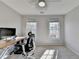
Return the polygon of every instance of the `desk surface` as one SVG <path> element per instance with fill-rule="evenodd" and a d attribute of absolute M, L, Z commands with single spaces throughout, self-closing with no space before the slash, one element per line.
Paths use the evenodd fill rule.
<path fill-rule="evenodd" d="M 5 40 L 0 40 L 0 48 L 5 48 L 16 43 L 17 42 L 25 38 L 23 37 L 16 37 L 15 40 L 7 40 L 9 41 Z"/>

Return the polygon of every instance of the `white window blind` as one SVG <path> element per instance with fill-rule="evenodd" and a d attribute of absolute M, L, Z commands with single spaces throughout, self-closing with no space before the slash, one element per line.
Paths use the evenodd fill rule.
<path fill-rule="evenodd" d="M 49 22 L 49 39 L 59 39 L 60 35 L 60 26 L 59 22 L 54 21 L 56 22 L 52 21 L 54 22 Z"/>
<path fill-rule="evenodd" d="M 27 33 L 30 31 L 32 31 L 33 35 L 34 33 L 36 37 L 37 33 L 37 22 L 26 22 L 26 29 Z"/>

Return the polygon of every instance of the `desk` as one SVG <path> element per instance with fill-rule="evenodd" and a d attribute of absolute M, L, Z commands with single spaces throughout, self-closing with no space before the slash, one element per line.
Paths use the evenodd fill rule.
<path fill-rule="evenodd" d="M 0 49 L 5 48 L 16 43 L 17 42 L 25 38 L 26 37 L 16 37 L 14 41 L 14 39 L 12 40 L 6 41 L 8 40 L 0 40 Z"/>

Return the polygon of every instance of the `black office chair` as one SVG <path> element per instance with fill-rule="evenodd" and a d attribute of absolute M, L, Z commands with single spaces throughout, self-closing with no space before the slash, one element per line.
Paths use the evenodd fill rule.
<path fill-rule="evenodd" d="M 34 54 L 36 45 L 35 47 L 35 40 L 33 38 L 31 42 L 32 44 L 32 46 L 31 47 L 27 47 L 27 45 L 29 45 L 28 41 L 27 39 L 27 44 L 25 46 L 25 50 L 27 58 L 33 58 L 32 54 L 33 56 Z"/>

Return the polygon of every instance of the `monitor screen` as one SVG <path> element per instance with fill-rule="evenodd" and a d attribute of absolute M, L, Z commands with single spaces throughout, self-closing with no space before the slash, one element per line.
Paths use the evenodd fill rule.
<path fill-rule="evenodd" d="M 16 35 L 16 28 L 0 28 L 0 36 L 12 36 Z"/>

